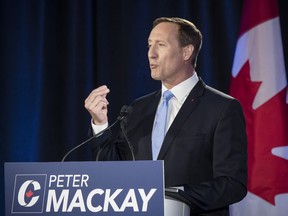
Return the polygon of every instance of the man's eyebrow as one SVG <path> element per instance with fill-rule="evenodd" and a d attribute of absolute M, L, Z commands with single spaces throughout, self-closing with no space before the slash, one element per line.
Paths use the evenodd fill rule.
<path fill-rule="evenodd" d="M 153 42 L 157 43 L 162 42 L 166 42 L 163 40 L 156 40 Z M 152 42 L 154 40 L 148 39 L 148 42 Z"/>

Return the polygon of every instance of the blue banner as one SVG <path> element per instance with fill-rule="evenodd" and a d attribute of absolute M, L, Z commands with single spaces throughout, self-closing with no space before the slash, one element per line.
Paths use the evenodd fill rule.
<path fill-rule="evenodd" d="M 69 216 L 73 215 L 126 216 L 132 215 L 147 216 L 164 216 L 164 177 L 163 161 L 120 161 L 114 162 L 60 162 L 38 163 L 5 163 L 5 196 L 6 216 L 17 215 L 26 215 L 40 216 L 50 215 Z"/>

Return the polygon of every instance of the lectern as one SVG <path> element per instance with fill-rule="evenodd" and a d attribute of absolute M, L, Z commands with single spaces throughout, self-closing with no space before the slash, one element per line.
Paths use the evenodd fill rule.
<path fill-rule="evenodd" d="M 164 184 L 164 161 L 108 161 L 106 162 L 60 162 L 38 163 L 31 162 L 27 163 L 5 163 L 5 215 L 10 216 L 15 215 L 52 216 L 87 216 L 91 215 L 106 216 L 125 216 L 129 215 L 146 216 L 188 216 L 189 209 L 187 205 L 170 197 L 165 197 Z"/>

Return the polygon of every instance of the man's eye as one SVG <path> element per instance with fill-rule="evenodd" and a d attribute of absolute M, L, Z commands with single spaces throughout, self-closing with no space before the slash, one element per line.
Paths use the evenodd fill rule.
<path fill-rule="evenodd" d="M 157 45 L 161 46 L 165 46 L 165 44 L 164 43 L 160 43 Z"/>

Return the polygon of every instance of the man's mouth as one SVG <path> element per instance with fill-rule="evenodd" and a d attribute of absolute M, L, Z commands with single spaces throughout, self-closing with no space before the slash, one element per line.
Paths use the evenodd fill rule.
<path fill-rule="evenodd" d="M 150 68 L 153 69 L 157 68 L 159 66 L 155 64 L 150 64 Z"/>

